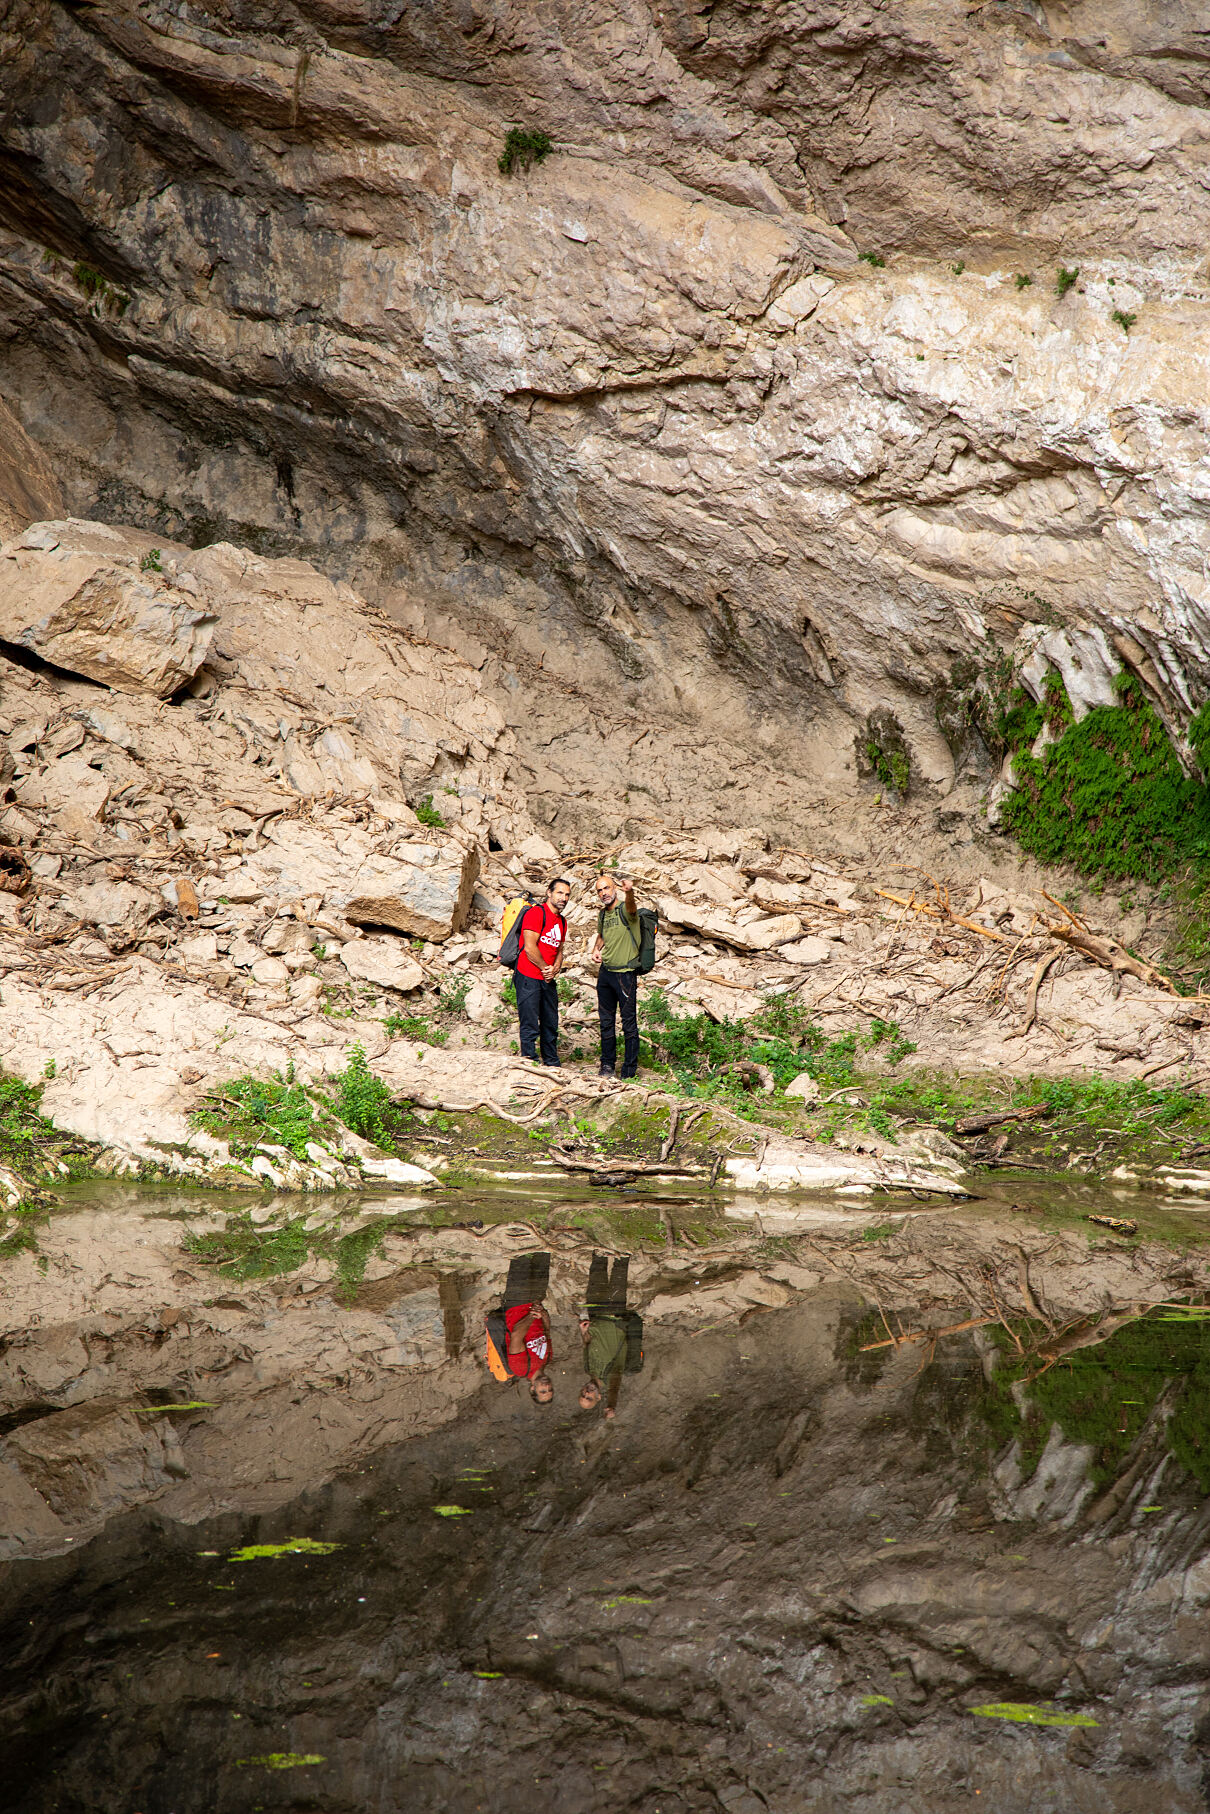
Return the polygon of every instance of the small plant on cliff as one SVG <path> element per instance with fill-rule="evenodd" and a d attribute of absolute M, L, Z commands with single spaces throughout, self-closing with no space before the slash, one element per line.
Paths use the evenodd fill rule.
<path fill-rule="evenodd" d="M 1061 300 L 1077 282 L 1080 272 L 1079 266 L 1070 268 L 1060 265 L 1057 272 L 1056 283 L 1056 294 Z"/>
<path fill-rule="evenodd" d="M 90 312 L 96 315 L 103 311 L 121 316 L 129 305 L 130 295 L 110 284 L 103 274 L 87 263 L 82 261 L 76 263 L 72 271 L 73 280 L 90 300 Z"/>
<path fill-rule="evenodd" d="M 876 268 L 885 268 L 886 260 L 881 254 L 875 251 L 865 251 L 858 254 L 859 259 Z"/>
<path fill-rule="evenodd" d="M 463 1013 L 471 985 L 471 980 L 468 975 L 455 979 L 451 979 L 442 985 L 439 997 L 441 1009 L 446 1013 L 458 1015 Z"/>
<path fill-rule="evenodd" d="M 516 169 L 527 170 L 533 163 L 541 163 L 553 148 L 549 135 L 541 129 L 511 128 L 506 135 L 504 148 L 498 160 L 498 167 L 502 174 L 509 175 Z"/>
<path fill-rule="evenodd" d="M 416 817 L 422 825 L 430 828 L 439 829 L 445 827 L 446 821 L 433 803 L 433 797 L 431 793 L 422 798 L 415 808 Z"/>
<path fill-rule="evenodd" d="M 865 754 L 871 768 L 883 785 L 905 797 L 910 784 L 910 760 L 903 750 L 892 748 L 884 750 L 873 738 L 866 740 Z"/>
<path fill-rule="evenodd" d="M 140 570 L 144 572 L 163 573 L 161 550 L 157 548 L 148 551 L 140 561 Z"/>
<path fill-rule="evenodd" d="M 1032 276 L 1026 273 L 1017 273 L 1015 276 L 1015 283 L 1018 291 L 1022 291 L 1026 288 L 1031 286 L 1033 281 Z"/>
<path fill-rule="evenodd" d="M 1128 335 L 1137 318 L 1137 312 L 1127 311 L 1116 307 L 1111 314 L 1111 319 L 1122 328 L 1124 333 Z"/>
<path fill-rule="evenodd" d="M 297 1159 L 306 1160 L 306 1143 L 322 1139 L 332 1126 L 332 1117 L 319 1111 L 304 1086 L 280 1075 L 267 1081 L 248 1074 L 227 1081 L 219 1090 L 208 1093 L 205 1105 L 191 1114 L 191 1124 L 227 1142 L 234 1154 L 249 1158 L 257 1146 L 265 1143 L 285 1146 Z"/>

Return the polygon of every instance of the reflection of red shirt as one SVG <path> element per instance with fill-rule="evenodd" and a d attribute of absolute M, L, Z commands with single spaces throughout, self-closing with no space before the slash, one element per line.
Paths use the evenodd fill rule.
<path fill-rule="evenodd" d="M 521 940 L 517 967 L 518 973 L 540 979 L 542 971 L 528 959 L 524 946 L 524 933 L 526 929 L 538 934 L 538 948 L 547 965 L 553 965 L 557 959 L 566 933 L 566 920 L 544 902 L 525 910 L 521 923 Z"/>
<path fill-rule="evenodd" d="M 525 1332 L 523 1351 L 506 1355 L 511 1372 L 521 1377 L 534 1376 L 550 1360 L 550 1345 L 541 1318 L 534 1313 L 534 1305 L 527 1304 L 507 1309 L 505 1313 L 506 1327 L 510 1335 L 518 1323 L 527 1316 L 532 1317 Z"/>

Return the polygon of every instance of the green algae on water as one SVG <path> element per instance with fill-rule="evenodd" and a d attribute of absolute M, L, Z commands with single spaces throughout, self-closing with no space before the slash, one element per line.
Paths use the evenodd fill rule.
<path fill-rule="evenodd" d="M 323 1764 L 327 1760 L 322 1754 L 305 1754 L 290 1752 L 276 1752 L 236 1760 L 237 1767 L 255 1766 L 275 1770 L 284 1770 Z"/>
<path fill-rule="evenodd" d="M 307 1538 L 298 1538 L 275 1544 L 248 1545 L 233 1552 L 227 1560 L 234 1562 L 273 1558 L 294 1554 L 323 1555 L 329 1554 L 342 1547 L 339 1543 L 319 1541 Z"/>
<path fill-rule="evenodd" d="M 1001 1702 L 969 1707 L 967 1711 L 975 1715 L 1038 1726 L 1059 1727 L 1098 1727 L 1100 1723 L 1088 1715 L 1051 1708 L 1046 1708 L 1027 1703 Z"/>
<path fill-rule="evenodd" d="M 214 1401 L 196 1401 L 138 1406 L 133 1407 L 135 1415 L 149 1416 L 163 1413 L 191 1411 L 204 1408 L 214 1408 Z"/>

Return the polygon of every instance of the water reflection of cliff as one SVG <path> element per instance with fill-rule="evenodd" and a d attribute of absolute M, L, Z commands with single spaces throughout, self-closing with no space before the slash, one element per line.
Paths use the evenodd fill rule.
<path fill-rule="evenodd" d="M 965 1315 L 871 1310 L 848 1288 L 824 1287 L 799 1304 L 666 1333 L 613 1424 L 566 1408 L 539 1416 L 521 1393 L 482 1394 L 444 1431 L 381 1452 L 361 1469 L 275 1514 L 182 1527 L 127 1520 L 79 1555 L 8 1571 L 8 1739 L 20 1814 L 79 1805 L 105 1811 L 273 1808 L 471 1810 L 541 1797 L 557 1808 L 869 1814 L 980 1803 L 1013 1814 L 1049 1807 L 1169 1810 L 1201 1807 L 1201 1724 L 1209 1709 L 1202 1563 L 1207 1539 L 1200 1419 L 1207 1354 L 1202 1323 L 1140 1319 L 1047 1361 L 1039 1351 L 1081 1333 L 1014 1317 L 932 1340 Z M 238 1546 L 303 1537 L 338 1548 L 233 1561 Z M 268 1758 L 320 1760 L 271 1769 Z"/>

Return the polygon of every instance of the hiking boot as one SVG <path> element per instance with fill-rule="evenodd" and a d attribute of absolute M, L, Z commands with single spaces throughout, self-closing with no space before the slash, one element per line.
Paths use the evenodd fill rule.
<path fill-rule="evenodd" d="M 599 1068 L 598 1075 L 605 1077 L 616 1077 L 616 1070 L 614 1066 L 602 1064 Z"/>

